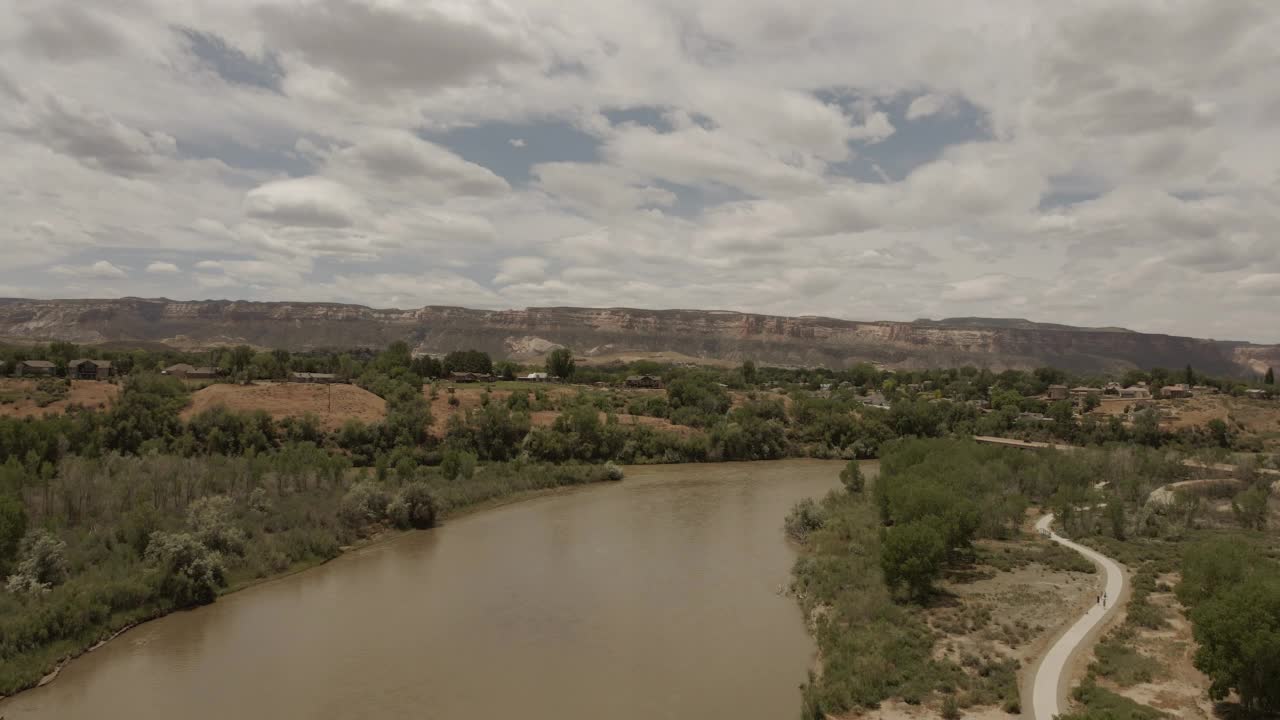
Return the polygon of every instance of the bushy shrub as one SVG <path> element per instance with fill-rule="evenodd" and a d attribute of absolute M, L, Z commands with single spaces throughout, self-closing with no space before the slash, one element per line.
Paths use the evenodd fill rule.
<path fill-rule="evenodd" d="M 211 549 L 222 553 L 240 555 L 244 552 L 245 537 L 243 531 L 234 524 L 233 509 L 233 501 L 224 494 L 197 499 L 188 507 L 187 520 L 188 527 L 202 543 Z"/>
<path fill-rule="evenodd" d="M 805 498 L 794 505 L 784 521 L 784 528 L 788 536 L 800 542 L 806 540 L 810 533 L 822 528 L 824 523 L 824 517 L 821 507 L 810 498 Z"/>
<path fill-rule="evenodd" d="M 363 481 L 352 486 L 340 501 L 338 514 L 343 523 L 352 529 L 359 530 L 386 518 L 390 498 L 383 487 L 373 481 Z"/>
<path fill-rule="evenodd" d="M 45 529 L 37 529 L 24 537 L 21 543 L 19 553 L 20 560 L 13 575 L 8 578 L 6 589 L 13 593 L 33 593 L 44 592 L 66 580 L 68 575 L 68 566 L 66 558 L 66 543 Z"/>
<path fill-rule="evenodd" d="M 226 585 L 225 570 L 221 555 L 207 547 L 194 534 L 155 532 L 147 548 L 146 561 L 158 574 L 157 591 L 161 598 L 175 607 L 186 607 L 210 603 L 215 599 L 219 588 Z"/>

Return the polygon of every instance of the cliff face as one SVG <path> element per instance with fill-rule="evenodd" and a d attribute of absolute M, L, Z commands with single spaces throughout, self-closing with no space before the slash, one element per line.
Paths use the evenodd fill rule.
<path fill-rule="evenodd" d="M 1205 373 L 1249 375 L 1280 364 L 1280 347 L 1139 333 L 1111 328 L 1081 328 L 1016 321 L 967 318 L 940 321 L 862 322 L 810 317 L 784 317 L 713 311 L 558 308 L 492 311 L 436 306 L 412 310 L 380 310 L 360 306 L 323 303 L 185 302 L 129 298 L 116 300 L 0 300 L 0 338 L 13 342 L 67 340 L 79 343 L 164 344 L 185 349 L 240 343 L 293 350 L 379 347 L 403 339 L 420 351 L 437 352 L 473 347 L 501 356 L 524 356 L 544 352 L 554 344 L 566 345 L 583 355 L 668 351 L 698 357 L 737 361 L 748 358 L 771 364 L 845 366 L 866 360 L 904 369 L 972 364 L 998 370 L 1048 365 L 1081 371 L 1106 371 L 1137 367 L 1181 367 L 1189 363 Z"/>

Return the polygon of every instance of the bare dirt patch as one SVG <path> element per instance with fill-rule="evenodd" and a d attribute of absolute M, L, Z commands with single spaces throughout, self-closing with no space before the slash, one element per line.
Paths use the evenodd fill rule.
<path fill-rule="evenodd" d="M 365 423 L 379 422 L 386 417 L 386 405 L 383 399 L 357 386 L 345 384 L 258 383 L 251 385 L 219 384 L 211 385 L 194 393 L 190 404 L 181 416 L 187 421 L 196 414 L 220 405 L 237 412 L 265 411 L 275 419 L 311 414 L 317 417 L 323 427 L 329 430 L 339 429 L 348 419 L 355 419 Z"/>
<path fill-rule="evenodd" d="M 90 409 L 103 410 L 108 409 L 114 402 L 121 388 L 115 383 L 86 380 L 72 380 L 70 388 L 64 397 L 41 407 L 38 401 L 37 380 L 27 379 L 0 379 L 0 398 L 10 402 L 0 402 L 0 416 L 9 417 L 40 417 L 60 414 L 73 405 L 79 405 Z"/>
<path fill-rule="evenodd" d="M 1149 705 L 1176 717 L 1191 720 L 1210 720 L 1217 717 L 1213 703 L 1208 699 L 1207 692 L 1210 683 L 1207 677 L 1193 666 L 1193 661 L 1196 645 L 1192 632 L 1192 626 L 1185 614 L 1185 610 L 1172 592 L 1156 591 L 1148 596 L 1149 602 L 1161 610 L 1168 623 L 1160 629 L 1134 628 L 1135 634 L 1129 645 L 1138 652 L 1159 662 L 1161 670 L 1152 681 L 1124 687 L 1104 679 L 1099 681 L 1100 685 L 1142 704 Z M 1176 587 L 1179 579 L 1177 573 L 1158 577 L 1160 588 Z"/>

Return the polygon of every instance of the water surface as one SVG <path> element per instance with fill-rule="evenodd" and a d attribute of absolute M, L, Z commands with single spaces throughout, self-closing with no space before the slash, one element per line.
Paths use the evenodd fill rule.
<path fill-rule="evenodd" d="M 55 682 L 0 703 L 0 715 L 15 720 L 367 718 L 518 718 L 522 720 L 717 718 L 776 720 L 795 717 L 813 650 L 795 600 L 782 595 L 795 554 L 782 535 L 781 523 L 792 502 L 838 487 L 839 462 L 787 461 L 770 463 L 632 467 L 623 483 L 588 487 L 485 511 L 347 555 L 319 568 L 227 596 L 215 604 L 148 623 L 67 666 Z"/>

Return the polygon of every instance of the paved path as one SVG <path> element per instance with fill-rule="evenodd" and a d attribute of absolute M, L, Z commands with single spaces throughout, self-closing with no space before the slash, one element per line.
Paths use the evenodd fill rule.
<path fill-rule="evenodd" d="M 1048 531 L 1050 539 L 1083 555 L 1105 571 L 1107 604 L 1105 608 L 1095 604 L 1070 627 L 1055 643 L 1044 657 L 1036 673 L 1032 690 L 1033 720 L 1050 720 L 1064 711 L 1062 703 L 1066 696 L 1066 675 L 1068 662 L 1073 654 L 1085 641 L 1093 629 L 1116 611 L 1127 582 L 1121 565 L 1100 553 L 1059 536 L 1050 529 L 1054 516 L 1048 513 L 1035 524 L 1038 531 Z"/>

